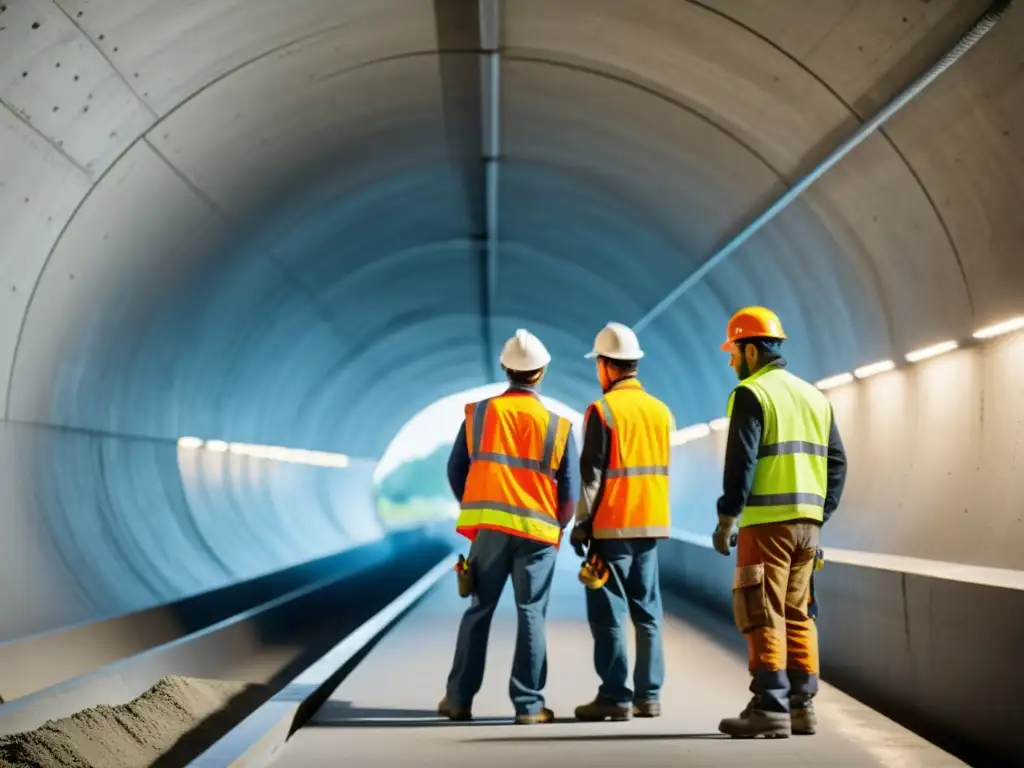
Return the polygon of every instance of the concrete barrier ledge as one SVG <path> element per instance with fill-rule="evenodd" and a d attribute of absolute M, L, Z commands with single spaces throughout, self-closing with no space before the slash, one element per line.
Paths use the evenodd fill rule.
<path fill-rule="evenodd" d="M 815 573 L 822 679 L 973 766 L 1024 765 L 1024 731 L 1019 726 L 1018 703 L 1024 684 L 1024 666 L 1014 663 L 1020 642 L 1024 592 L 1010 584 L 995 586 L 986 579 L 958 579 L 950 573 L 904 571 L 855 558 L 830 557 L 826 548 L 824 569 Z M 664 589 L 732 620 L 732 578 L 736 556 L 724 557 L 702 541 L 676 536 L 661 543 L 660 567 Z"/>

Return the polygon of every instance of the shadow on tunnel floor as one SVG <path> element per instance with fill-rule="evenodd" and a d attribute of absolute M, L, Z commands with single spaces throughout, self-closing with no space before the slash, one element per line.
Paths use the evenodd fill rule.
<path fill-rule="evenodd" d="M 303 727 L 308 728 L 326 727 L 333 728 L 413 728 L 490 726 L 513 725 L 512 717 L 481 717 L 468 722 L 453 722 L 439 715 L 436 710 L 416 709 L 361 708 L 353 707 L 350 701 L 329 700 L 321 708 Z"/>
<path fill-rule="evenodd" d="M 719 740 L 734 741 L 729 736 L 719 733 L 666 733 L 662 734 L 650 733 L 602 733 L 598 734 L 565 735 L 561 734 L 550 736 L 543 735 L 516 737 L 493 737 L 470 739 L 464 740 L 463 743 L 490 743 L 494 744 L 537 743 L 634 742 L 688 740 Z"/>

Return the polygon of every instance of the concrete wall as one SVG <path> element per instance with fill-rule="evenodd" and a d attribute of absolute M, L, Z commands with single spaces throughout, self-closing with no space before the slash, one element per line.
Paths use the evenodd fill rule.
<path fill-rule="evenodd" d="M 843 502 L 822 536 L 826 546 L 981 566 L 1024 570 L 1024 519 L 1020 500 L 1024 495 L 1024 456 L 1017 447 L 1024 441 L 1024 408 L 1019 380 L 1024 370 L 1024 331 L 828 391 L 849 457 L 849 474 Z M 726 439 L 724 431 L 675 449 L 672 482 L 675 526 L 707 535 L 714 528 Z M 724 414 L 726 390 L 717 415 Z"/>
<path fill-rule="evenodd" d="M 5 490 L 4 535 L 0 537 L 0 642 L 87 621 L 144 609 L 378 540 L 385 532 L 375 516 L 371 462 L 356 462 L 346 469 L 325 468 L 202 451 L 181 451 L 176 444 L 6 423 L 0 426 L 0 466 Z"/>
<path fill-rule="evenodd" d="M 1019 642 L 1019 617 L 1024 609 L 1024 590 L 905 573 L 895 570 L 830 562 L 826 548 L 826 565 L 815 577 L 820 614 L 818 618 L 823 679 L 977 767 L 1017 764 L 1024 750 L 1015 701 L 1024 682 L 1024 674 L 1013 661 Z M 665 587 L 687 599 L 695 600 L 725 617 L 732 618 L 731 588 L 734 558 L 725 558 L 707 546 L 670 540 L 662 546 L 661 566 Z"/>
<path fill-rule="evenodd" d="M 823 677 L 975 765 L 1005 765 L 1017 762 L 1024 751 L 1015 702 L 1024 680 L 1015 659 L 1024 600 L 1024 531 L 1019 500 L 1024 492 L 1024 459 L 1015 448 L 1024 437 L 1019 380 L 1024 352 L 1024 333 L 1020 333 L 829 391 L 850 459 L 849 480 L 840 508 L 822 533 L 827 565 L 818 576 Z M 715 526 L 715 502 L 721 491 L 721 471 L 726 440 L 724 431 L 675 449 L 672 483 L 674 526 L 707 538 Z M 674 541 L 665 547 L 666 580 L 680 593 L 731 617 L 731 580 L 734 560 L 701 546 Z M 841 561 L 851 557 L 880 563 L 881 567 Z M 986 584 L 988 569 L 1004 569 Z M 837 550 L 836 562 L 830 562 L 829 549 Z"/>

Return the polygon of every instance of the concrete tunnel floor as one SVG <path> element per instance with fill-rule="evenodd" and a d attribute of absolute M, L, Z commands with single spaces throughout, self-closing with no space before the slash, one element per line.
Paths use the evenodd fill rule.
<path fill-rule="evenodd" d="M 468 603 L 458 598 L 453 580 L 444 577 L 415 609 L 378 644 L 311 719 L 280 751 L 274 765 L 291 768 L 313 768 L 339 765 L 378 766 L 408 765 L 441 766 L 486 764 L 492 768 L 527 765 L 550 765 L 565 761 L 589 766 L 666 765 L 728 766 L 755 763 L 762 766 L 801 764 L 850 768 L 940 768 L 965 764 L 825 683 L 816 701 L 820 729 L 815 736 L 772 741 L 728 739 L 716 731 L 719 719 L 739 713 L 749 699 L 744 642 L 725 621 L 666 594 L 665 646 L 667 667 L 662 718 L 618 723 L 575 723 L 572 710 L 594 696 L 598 682 L 592 666 L 592 642 L 586 620 L 582 589 L 575 576 L 578 564 L 570 549 L 559 555 L 549 612 L 548 631 L 549 674 L 545 695 L 558 720 L 552 725 L 514 727 L 507 687 L 515 638 L 516 615 L 510 585 L 506 588 L 493 623 L 484 685 L 474 704 L 474 723 L 451 723 L 435 714 L 450 667 L 459 618 Z"/>

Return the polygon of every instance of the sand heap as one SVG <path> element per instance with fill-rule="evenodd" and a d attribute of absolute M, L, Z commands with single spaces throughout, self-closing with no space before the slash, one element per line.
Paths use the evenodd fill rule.
<path fill-rule="evenodd" d="M 161 757 L 164 765 L 183 765 L 265 699 L 263 687 L 242 682 L 209 680 L 179 677 L 165 677 L 135 700 L 115 707 L 101 705 L 56 721 L 50 721 L 33 731 L 0 738 L 0 768 L 141 768 L 154 765 Z"/>

